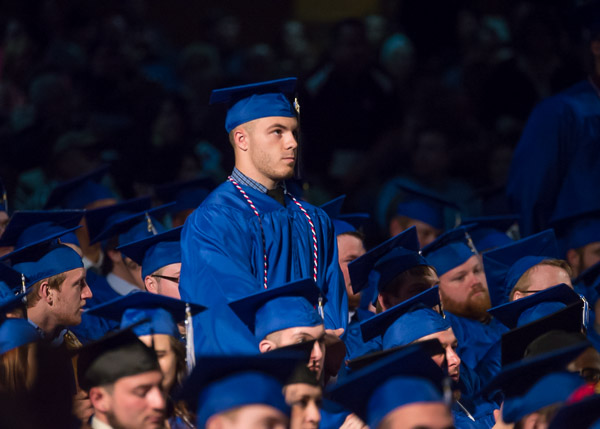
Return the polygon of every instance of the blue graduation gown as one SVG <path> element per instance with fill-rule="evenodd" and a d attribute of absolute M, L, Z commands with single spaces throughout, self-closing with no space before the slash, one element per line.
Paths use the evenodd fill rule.
<path fill-rule="evenodd" d="M 499 349 L 495 349 L 500 340 L 502 334 L 509 330 L 494 318 L 487 325 L 472 319 L 462 317 L 446 312 L 446 316 L 450 322 L 458 342 L 457 353 L 465 364 L 476 371 L 478 375 L 486 381 L 492 378 L 499 370 L 501 365 Z"/>
<path fill-rule="evenodd" d="M 346 346 L 346 360 L 351 360 L 365 355 L 372 352 L 382 350 L 381 337 L 379 336 L 366 342 L 363 341 L 360 327 L 360 323 L 374 316 L 375 314 L 369 311 L 358 308 L 356 311 L 349 324 L 347 330 L 342 338 Z"/>
<path fill-rule="evenodd" d="M 574 214 L 600 208 L 600 187 L 590 185 L 600 183 L 600 152 L 598 144 L 600 140 L 600 99 L 589 81 L 583 81 L 562 92 L 541 102 L 534 110 L 530 116 L 514 153 L 509 175 L 506 192 L 513 210 L 520 215 L 521 235 L 527 236 L 545 229 L 554 212 L 559 208 L 562 215 Z"/>
<path fill-rule="evenodd" d="M 496 398 L 490 399 L 484 397 L 479 393 L 482 387 L 482 382 L 478 376 L 473 370 L 463 363 L 461 363 L 460 372 L 460 377 L 458 385 L 461 392 L 460 404 L 469 412 L 474 421 L 466 413 L 456 402 L 452 407 L 452 412 L 455 422 L 456 429 L 471 428 L 483 428 L 487 429 L 491 428 L 495 425 L 494 410 L 501 408 Z"/>
<path fill-rule="evenodd" d="M 187 300 L 207 306 L 208 310 L 194 317 L 195 345 L 197 354 L 258 353 L 256 339 L 225 303 L 260 291 L 263 287 L 263 244 L 261 234 L 261 223 L 264 232 L 268 265 L 268 287 L 276 287 L 291 281 L 313 276 L 313 242 L 310 226 L 305 215 L 287 195 L 285 207 L 269 196 L 247 186 L 241 185 L 254 204 L 260 216 L 260 221 L 243 196 L 229 181 L 216 188 L 187 219 L 181 236 L 182 264 L 180 283 L 180 292 L 183 300 Z M 300 202 L 313 220 L 318 243 L 318 272 L 317 285 L 323 292 L 326 302 L 324 306 L 324 322 L 327 329 L 347 328 L 347 299 L 341 271 L 338 262 L 336 239 L 331 221 L 324 211 L 305 202 Z"/>

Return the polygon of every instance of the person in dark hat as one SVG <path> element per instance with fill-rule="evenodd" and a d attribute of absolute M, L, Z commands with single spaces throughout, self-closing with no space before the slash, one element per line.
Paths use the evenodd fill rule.
<path fill-rule="evenodd" d="M 87 345 L 79 352 L 77 372 L 80 387 L 88 393 L 94 412 L 91 422 L 91 429 L 128 428 L 134 429 L 165 428 L 166 402 L 162 384 L 163 376 L 155 351 L 144 344 L 129 330 L 124 330 L 117 333 L 110 334 L 97 341 Z"/>
<path fill-rule="evenodd" d="M 312 372 L 305 365 L 299 365 L 295 370 L 292 376 L 287 380 L 283 390 L 285 400 L 291 409 L 290 418 L 290 429 L 318 429 L 321 421 L 322 388 Z"/>
<path fill-rule="evenodd" d="M 204 353 L 224 354 L 253 352 L 255 340 L 226 305 L 230 301 L 276 285 L 311 276 L 322 293 L 318 305 L 327 330 L 345 329 L 347 322 L 347 303 L 342 276 L 338 264 L 336 240 L 331 221 L 324 211 L 298 199 L 288 191 L 284 182 L 294 176 L 298 160 L 298 102 L 292 104 L 288 98 L 295 90 L 296 78 L 287 78 L 279 80 L 216 90 L 211 94 L 211 104 L 224 103 L 228 108 L 225 125 L 235 156 L 235 166 L 228 180 L 215 189 L 186 221 L 181 237 L 182 263 L 180 290 L 182 298 L 207 306 L 209 310 L 195 318 L 197 337 L 197 351 Z"/>

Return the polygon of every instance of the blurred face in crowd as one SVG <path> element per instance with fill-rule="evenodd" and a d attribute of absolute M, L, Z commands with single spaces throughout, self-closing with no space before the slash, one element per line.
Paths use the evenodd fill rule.
<path fill-rule="evenodd" d="M 206 429 L 286 429 L 288 426 L 288 418 L 280 411 L 273 407 L 267 405 L 258 404 L 243 406 L 230 411 L 215 415 L 209 418 L 206 424 Z"/>
<path fill-rule="evenodd" d="M 378 299 L 380 306 L 384 311 L 434 286 L 439 283 L 439 279 L 433 268 L 428 266 L 416 266 L 405 271 L 399 275 L 394 279 L 380 291 Z"/>
<path fill-rule="evenodd" d="M 350 310 L 356 309 L 360 303 L 360 293 L 354 294 L 352 288 L 351 281 L 348 269 L 348 264 L 366 253 L 363 242 L 361 239 L 354 235 L 345 233 L 337 236 L 338 252 L 338 258 L 340 267 L 344 277 L 345 285 L 348 297 L 348 305 Z"/>
<path fill-rule="evenodd" d="M 473 255 L 464 263 L 448 271 L 441 276 L 439 285 L 440 295 L 444 310 L 445 310 L 457 315 L 478 320 L 484 320 L 488 318 L 487 310 L 491 307 L 491 303 L 488 290 L 487 283 L 482 264 L 478 256 Z"/>
<path fill-rule="evenodd" d="M 305 383 L 294 383 L 285 386 L 284 393 L 286 402 L 291 408 L 290 429 L 317 429 L 321 420 L 320 409 L 322 398 L 322 392 L 320 387 Z"/>
<path fill-rule="evenodd" d="M 164 428 L 166 413 L 166 402 L 162 387 L 162 381 L 163 377 L 161 371 L 149 371 L 139 374 L 120 378 L 113 385 L 101 387 L 94 387 L 90 389 L 90 399 L 94 408 L 96 418 L 116 428 L 133 429 Z"/>
<path fill-rule="evenodd" d="M 153 344 L 163 375 L 162 387 L 164 392 L 169 392 L 175 383 L 176 379 L 177 359 L 175 352 L 171 344 L 170 336 L 166 334 L 143 335 L 138 338 L 147 346 L 151 348 Z"/>
<path fill-rule="evenodd" d="M 308 368 L 315 373 L 317 380 L 321 378 L 322 372 L 324 367 L 325 353 L 325 330 L 323 325 L 311 327 L 296 327 L 285 329 L 271 333 L 264 339 L 260 342 L 259 346 L 261 353 L 263 353 L 282 347 L 309 341 L 315 340 L 309 361 Z"/>
<path fill-rule="evenodd" d="M 421 338 L 417 341 L 424 341 L 434 339 L 438 339 L 444 350 L 444 354 L 436 355 L 432 357 L 435 363 L 442 368 L 447 364 L 448 374 L 453 380 L 457 382 L 460 376 L 460 366 L 461 360 L 456 351 L 458 344 L 457 340 L 451 328 L 447 329 L 447 330 L 431 334 Z"/>
<path fill-rule="evenodd" d="M 144 279 L 145 287 L 148 292 L 159 294 L 173 298 L 180 299 L 179 282 L 181 267 L 181 263 L 174 263 L 166 266 Z"/>
<path fill-rule="evenodd" d="M 396 216 L 390 220 L 389 228 L 390 238 L 400 233 L 413 226 L 415 226 L 417 230 L 417 234 L 421 248 L 422 248 L 434 241 L 442 232 L 442 231 L 420 220 L 410 218 L 403 216 Z"/>
<path fill-rule="evenodd" d="M 450 429 L 454 427 L 452 416 L 448 407 L 442 403 L 424 403 L 414 403 L 402 406 L 388 413 L 378 426 L 377 429 L 413 429 L 417 428 L 438 429 Z"/>
<path fill-rule="evenodd" d="M 594 265 L 600 262 L 600 242 L 593 242 L 577 249 L 569 249 L 567 253 L 567 260 L 573 272 L 571 276 L 576 277 L 584 271 Z"/>

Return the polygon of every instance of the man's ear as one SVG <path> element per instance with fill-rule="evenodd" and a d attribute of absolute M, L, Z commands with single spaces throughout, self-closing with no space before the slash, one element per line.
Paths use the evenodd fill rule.
<path fill-rule="evenodd" d="M 54 298 L 52 291 L 49 287 L 49 284 L 46 278 L 40 285 L 38 292 L 40 299 L 44 301 L 50 305 L 52 305 Z"/>
<path fill-rule="evenodd" d="M 158 294 L 158 287 L 157 282 L 155 278 L 149 275 L 145 277 L 144 282 L 146 290 L 151 293 Z"/>
<path fill-rule="evenodd" d="M 566 254 L 566 259 L 568 263 L 572 269 L 580 266 L 580 254 L 574 249 L 569 249 Z"/>
<path fill-rule="evenodd" d="M 261 353 L 265 353 L 269 351 L 273 350 L 277 348 L 276 344 L 272 341 L 271 340 L 263 339 L 259 344 L 259 349 Z"/>
<path fill-rule="evenodd" d="M 95 410 L 102 413 L 105 413 L 110 410 L 110 396 L 106 390 L 102 387 L 92 387 L 89 392 L 89 398 L 92 405 Z"/>
<path fill-rule="evenodd" d="M 232 136 L 233 142 L 236 148 L 242 151 L 246 151 L 248 148 L 248 134 L 246 129 L 242 127 L 238 127 L 233 130 L 233 134 Z"/>
<path fill-rule="evenodd" d="M 527 294 L 525 294 L 520 291 L 516 290 L 513 294 L 513 296 L 512 300 L 515 301 L 522 298 L 527 296 Z"/>
<path fill-rule="evenodd" d="M 224 422 L 224 418 L 221 414 L 217 414 L 212 416 L 206 421 L 205 427 L 207 429 L 221 429 L 225 427 Z"/>
<path fill-rule="evenodd" d="M 108 250 L 106 253 L 110 259 L 113 263 L 117 263 L 121 261 L 122 261 L 122 257 L 121 252 L 118 251 L 113 249 L 114 250 Z"/>

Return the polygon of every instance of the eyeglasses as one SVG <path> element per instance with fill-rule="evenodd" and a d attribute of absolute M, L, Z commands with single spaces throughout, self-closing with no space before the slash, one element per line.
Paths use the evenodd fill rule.
<path fill-rule="evenodd" d="M 545 291 L 546 289 L 542 290 L 533 290 L 521 291 L 517 291 L 523 294 L 535 293 Z"/>
<path fill-rule="evenodd" d="M 179 284 L 179 277 L 176 277 L 166 276 L 154 274 L 154 275 L 151 276 L 154 277 L 159 278 L 171 281 L 175 283 Z"/>
<path fill-rule="evenodd" d="M 584 368 L 580 371 L 580 375 L 586 382 L 591 383 L 598 383 L 599 380 L 600 382 L 600 370 L 599 370 L 595 368 Z"/>

